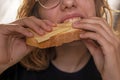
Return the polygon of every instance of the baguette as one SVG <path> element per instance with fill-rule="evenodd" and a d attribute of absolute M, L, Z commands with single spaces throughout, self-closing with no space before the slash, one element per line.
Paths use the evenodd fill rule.
<path fill-rule="evenodd" d="M 34 37 L 28 38 L 26 38 L 26 42 L 28 45 L 40 48 L 44 49 L 42 48 L 47 48 L 57 46 L 59 46 L 65 43 L 69 43 L 73 41 L 81 39 L 80 38 L 80 36 L 79 36 L 82 31 L 83 30 L 77 29 L 72 28 L 72 23 L 68 22 L 70 23 L 67 23 L 57 24 L 57 27 L 53 27 L 53 31 L 51 32 L 47 32 L 45 35 L 41 36 L 34 32 L 35 31 L 30 30 L 34 35 Z"/>

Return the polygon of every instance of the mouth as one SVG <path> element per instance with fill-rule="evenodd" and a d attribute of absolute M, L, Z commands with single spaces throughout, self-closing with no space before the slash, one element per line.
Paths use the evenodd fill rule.
<path fill-rule="evenodd" d="M 64 23 L 71 22 L 71 23 L 76 22 L 81 20 L 83 18 L 77 17 L 73 17 L 75 18 L 70 18 L 63 21 Z"/>
<path fill-rule="evenodd" d="M 83 16 L 72 14 L 74 15 L 67 15 L 61 19 L 60 23 L 73 22 L 71 23 L 82 20 L 84 17 Z"/>

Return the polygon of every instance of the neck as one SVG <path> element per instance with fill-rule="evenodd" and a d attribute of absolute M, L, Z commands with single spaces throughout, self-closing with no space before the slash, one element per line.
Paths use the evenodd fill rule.
<path fill-rule="evenodd" d="M 57 68 L 61 70 L 67 72 L 71 72 L 69 73 L 74 72 L 75 72 L 79 70 L 85 66 L 88 61 L 90 57 L 90 56 L 87 52 L 87 50 L 83 43 L 79 43 L 79 46 L 77 42 L 77 46 L 76 44 L 75 41 L 74 43 L 68 44 L 66 44 L 62 46 L 56 48 L 57 56 L 57 58 L 51 62 L 57 67 Z"/>

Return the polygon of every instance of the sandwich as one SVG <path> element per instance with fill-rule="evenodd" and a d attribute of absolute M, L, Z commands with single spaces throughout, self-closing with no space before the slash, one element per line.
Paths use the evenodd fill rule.
<path fill-rule="evenodd" d="M 72 25 L 73 22 L 63 22 L 65 23 L 57 24 L 57 26 L 52 28 L 54 29 L 50 32 L 46 32 L 45 35 L 43 35 L 41 36 L 34 32 L 33 30 L 29 29 L 34 35 L 34 37 L 28 38 L 26 38 L 26 43 L 31 46 L 37 47 L 42 49 L 51 47 L 60 46 L 66 43 L 68 43 L 78 40 L 80 40 L 80 33 L 83 32 L 82 30 L 73 28 Z"/>

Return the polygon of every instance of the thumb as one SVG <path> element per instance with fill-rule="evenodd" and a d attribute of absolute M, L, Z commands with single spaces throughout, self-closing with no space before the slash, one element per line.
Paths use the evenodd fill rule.
<path fill-rule="evenodd" d="M 36 49 L 38 48 L 31 46 L 27 45 L 27 48 L 25 56 L 26 55 L 30 53 L 30 52 L 35 50 Z"/>

